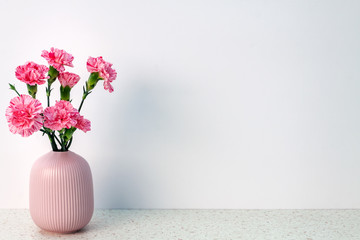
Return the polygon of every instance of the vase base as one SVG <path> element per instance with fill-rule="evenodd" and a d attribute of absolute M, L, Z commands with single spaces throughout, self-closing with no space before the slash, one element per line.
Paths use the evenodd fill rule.
<path fill-rule="evenodd" d="M 76 230 L 64 231 L 50 230 L 44 229 L 39 227 L 40 231 L 43 232 L 51 234 L 73 234 L 79 232 L 80 232 L 85 228 L 83 228 Z"/>

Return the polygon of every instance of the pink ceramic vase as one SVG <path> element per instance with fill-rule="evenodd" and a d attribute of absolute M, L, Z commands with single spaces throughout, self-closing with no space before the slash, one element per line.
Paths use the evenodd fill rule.
<path fill-rule="evenodd" d="M 90 222 L 94 208 L 93 185 L 91 171 L 89 165 L 84 158 L 70 151 L 64 152 L 59 152 L 51 151 L 38 159 L 33 165 L 30 176 L 30 213 L 32 218 L 36 225 L 45 230 L 54 232 L 65 233 L 71 233 L 79 230 Z"/>

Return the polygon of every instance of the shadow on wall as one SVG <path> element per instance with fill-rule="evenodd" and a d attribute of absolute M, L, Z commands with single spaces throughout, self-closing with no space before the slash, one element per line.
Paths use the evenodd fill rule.
<path fill-rule="evenodd" d="M 184 89 L 180 90 L 179 86 L 166 84 L 151 80 L 133 80 L 130 85 L 123 89 L 114 105 L 117 106 L 117 110 L 108 113 L 106 121 L 111 126 L 117 126 L 111 130 L 111 135 L 104 135 L 100 138 L 107 142 L 106 147 L 111 150 L 107 153 L 108 158 L 104 160 L 96 171 L 97 171 L 98 184 L 95 183 L 95 193 L 97 203 L 97 207 L 106 208 L 143 208 L 154 207 L 157 201 L 157 196 L 163 194 L 163 188 L 166 183 L 166 179 L 163 164 L 163 160 L 167 160 L 167 156 L 168 146 L 177 142 L 181 133 L 181 112 L 183 108 Z M 98 172 L 100 168 L 102 171 Z"/>
<path fill-rule="evenodd" d="M 138 160 L 129 158 L 125 156 L 121 155 L 115 158 L 106 158 L 107 164 L 104 168 L 104 172 L 98 175 L 99 184 L 95 184 L 96 207 L 101 208 L 143 208 L 150 200 L 151 202 L 152 195 L 147 192 L 145 188 L 146 183 L 149 183 L 149 178 L 143 170 L 141 166 L 137 165 Z"/>

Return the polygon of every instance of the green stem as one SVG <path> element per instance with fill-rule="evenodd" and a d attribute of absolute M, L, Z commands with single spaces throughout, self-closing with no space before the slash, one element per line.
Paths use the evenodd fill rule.
<path fill-rule="evenodd" d="M 49 108 L 50 104 L 50 95 L 52 90 L 51 87 L 52 83 L 55 81 L 59 74 L 59 72 L 52 66 L 50 66 L 49 69 L 48 74 L 49 78 L 47 82 L 48 82 L 48 87 L 46 89 L 47 101 L 47 105 Z"/>
<path fill-rule="evenodd" d="M 48 132 L 47 133 L 47 134 L 49 138 L 53 151 L 58 151 L 58 149 L 55 141 L 54 140 L 54 135 Z"/>
<path fill-rule="evenodd" d="M 20 96 L 19 92 L 16 90 L 15 85 L 13 85 L 9 83 L 10 89 L 16 92 L 18 96 Z"/>
<path fill-rule="evenodd" d="M 81 103 L 78 109 L 79 114 L 81 110 L 81 109 L 86 98 L 91 92 L 92 91 L 85 90 L 85 89 L 84 87 L 83 92 L 84 90 Z"/>
<path fill-rule="evenodd" d="M 71 137 L 71 139 L 69 141 L 68 146 L 67 144 L 66 149 L 67 151 L 70 147 L 72 143 L 73 137 Z"/>
<path fill-rule="evenodd" d="M 19 97 L 20 95 L 16 89 L 15 92 L 16 92 Z"/>
<path fill-rule="evenodd" d="M 50 104 L 50 97 L 51 91 L 50 87 L 51 89 L 51 85 L 50 81 L 48 81 L 48 85 L 46 89 L 47 101 L 47 105 L 49 108 Z"/>
<path fill-rule="evenodd" d="M 58 148 L 56 144 L 55 139 L 57 139 L 58 140 L 54 132 L 50 129 L 43 126 L 43 128 L 39 130 L 45 134 L 46 133 L 50 141 L 50 143 L 52 147 L 53 151 L 58 151 Z"/>
<path fill-rule="evenodd" d="M 85 99 L 87 97 L 84 97 L 84 94 L 80 105 L 78 109 L 79 114 L 80 112 L 82 107 Z"/>
<path fill-rule="evenodd" d="M 64 135 L 63 130 L 63 129 L 57 132 L 59 132 L 59 135 L 61 143 L 60 142 L 61 147 L 61 151 L 64 151 L 66 149 L 64 147 L 65 143 L 63 133 Z"/>
<path fill-rule="evenodd" d="M 53 135 L 54 137 L 61 146 L 61 143 L 57 136 L 55 134 Z"/>
<path fill-rule="evenodd" d="M 83 95 L 81 103 L 78 109 L 78 112 L 80 112 L 83 105 L 84 101 L 89 94 L 90 94 L 92 89 L 94 89 L 97 83 L 100 79 L 99 74 L 98 72 L 94 72 L 92 73 L 91 73 L 88 80 L 85 84 L 85 87 L 83 87 Z"/>

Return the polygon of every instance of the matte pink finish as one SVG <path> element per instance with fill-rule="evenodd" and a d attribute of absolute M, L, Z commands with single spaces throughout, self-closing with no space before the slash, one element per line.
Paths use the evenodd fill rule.
<path fill-rule="evenodd" d="M 51 151 L 38 159 L 33 165 L 30 176 L 30 213 L 32 218 L 36 225 L 45 230 L 54 232 L 65 233 L 74 232 L 82 228 L 90 222 L 93 213 L 94 207 L 93 184 L 91 171 L 89 165 L 84 158 L 70 151 L 64 152 L 57 152 Z"/>

